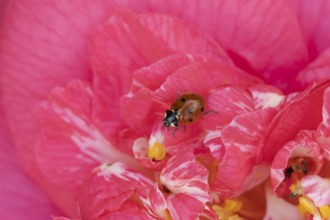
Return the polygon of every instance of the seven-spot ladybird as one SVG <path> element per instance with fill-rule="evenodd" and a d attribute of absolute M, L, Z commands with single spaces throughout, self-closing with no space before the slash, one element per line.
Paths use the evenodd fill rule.
<path fill-rule="evenodd" d="M 211 110 L 207 112 L 205 112 L 205 101 L 203 97 L 195 93 L 186 93 L 178 96 L 175 100 L 171 106 L 171 110 L 166 110 L 165 115 L 163 121 L 164 126 L 168 128 L 171 126 L 176 128 L 172 131 L 174 136 L 174 132 L 178 129 L 178 124 L 179 122 L 184 125 L 184 129 L 185 129 L 187 125 L 193 122 L 201 116 L 210 112 L 217 112 L 213 110 Z"/>

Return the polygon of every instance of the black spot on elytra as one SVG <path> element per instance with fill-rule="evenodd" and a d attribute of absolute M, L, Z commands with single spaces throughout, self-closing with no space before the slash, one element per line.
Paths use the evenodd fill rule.
<path fill-rule="evenodd" d="M 193 122 L 193 119 L 191 118 L 188 120 L 191 122 Z"/>
<path fill-rule="evenodd" d="M 181 98 L 181 101 L 184 102 L 187 100 L 185 98 Z"/>
<path fill-rule="evenodd" d="M 204 107 L 203 106 L 200 110 L 203 112 L 204 111 Z"/>

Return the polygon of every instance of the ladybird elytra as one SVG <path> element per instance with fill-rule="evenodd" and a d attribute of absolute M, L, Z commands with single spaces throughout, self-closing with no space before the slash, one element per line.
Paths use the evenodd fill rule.
<path fill-rule="evenodd" d="M 179 123 L 183 125 L 185 131 L 187 125 L 191 124 L 203 115 L 207 114 L 211 112 L 217 112 L 213 110 L 207 111 L 209 112 L 204 112 L 206 103 L 204 98 L 200 95 L 196 93 L 188 92 L 190 93 L 179 94 L 177 98 L 174 101 L 170 108 L 170 110 L 166 110 L 165 115 L 163 121 L 164 126 L 168 128 L 171 126 L 176 128 L 173 131 L 173 136 L 178 127 Z"/>

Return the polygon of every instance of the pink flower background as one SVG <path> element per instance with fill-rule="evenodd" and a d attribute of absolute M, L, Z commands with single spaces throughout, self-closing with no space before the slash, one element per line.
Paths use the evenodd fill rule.
<path fill-rule="evenodd" d="M 1 90 L 0 129 L 0 166 L 3 175 L 0 184 L 1 193 L 0 204 L 0 219 L 48 219 L 52 216 L 60 216 L 64 213 L 72 216 L 76 207 L 70 196 L 57 185 L 47 179 L 38 167 L 38 162 L 35 157 L 36 142 L 41 124 L 33 115 L 36 106 L 45 100 L 55 87 L 64 86 L 76 79 L 92 81 L 93 76 L 88 49 L 91 36 L 98 27 L 102 27 L 117 9 L 129 9 L 136 13 L 161 13 L 181 19 L 211 39 L 208 43 L 215 41 L 226 51 L 236 66 L 249 73 L 261 78 L 266 82 L 288 93 L 303 90 L 313 83 L 329 77 L 330 73 L 329 51 L 330 41 L 330 4 L 327 0 L 279 1 L 218 1 L 214 0 L 200 1 L 118 1 L 64 1 L 47 0 L 43 1 L 23 0 L 0 3 L 1 28 L 0 43 L 0 86 Z M 265 142 L 275 140 L 282 127 L 293 131 L 283 143 L 278 143 L 274 149 L 266 149 L 259 155 L 264 155 L 265 161 L 270 163 L 278 149 L 294 136 L 294 132 L 304 129 L 316 129 L 322 117 L 312 114 L 321 110 L 322 104 L 313 108 L 303 98 L 297 108 L 303 112 L 296 126 L 290 127 L 284 121 L 296 120 L 293 109 L 278 116 L 280 126 L 269 129 L 269 138 Z M 317 97 L 322 97 L 326 86 L 319 86 L 315 90 L 306 92 L 306 96 L 313 94 Z M 94 48 L 102 47 L 102 33 Z M 304 116 L 311 117 L 305 124 L 299 124 Z M 122 50 L 130 51 L 122 43 Z M 149 43 L 147 39 L 141 39 L 141 42 Z M 96 54 L 97 59 L 103 54 Z M 53 161 L 45 161 L 47 165 Z"/>

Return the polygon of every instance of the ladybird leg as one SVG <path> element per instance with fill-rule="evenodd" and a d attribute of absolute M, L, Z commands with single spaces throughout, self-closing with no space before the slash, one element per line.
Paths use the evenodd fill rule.
<path fill-rule="evenodd" d="M 175 133 L 178 129 L 178 126 L 176 126 L 174 130 L 173 128 L 172 134 L 173 138 Z"/>
<path fill-rule="evenodd" d="M 204 113 L 203 114 L 205 115 L 213 112 L 217 114 L 219 114 L 219 112 L 215 110 L 212 109 Z"/>

